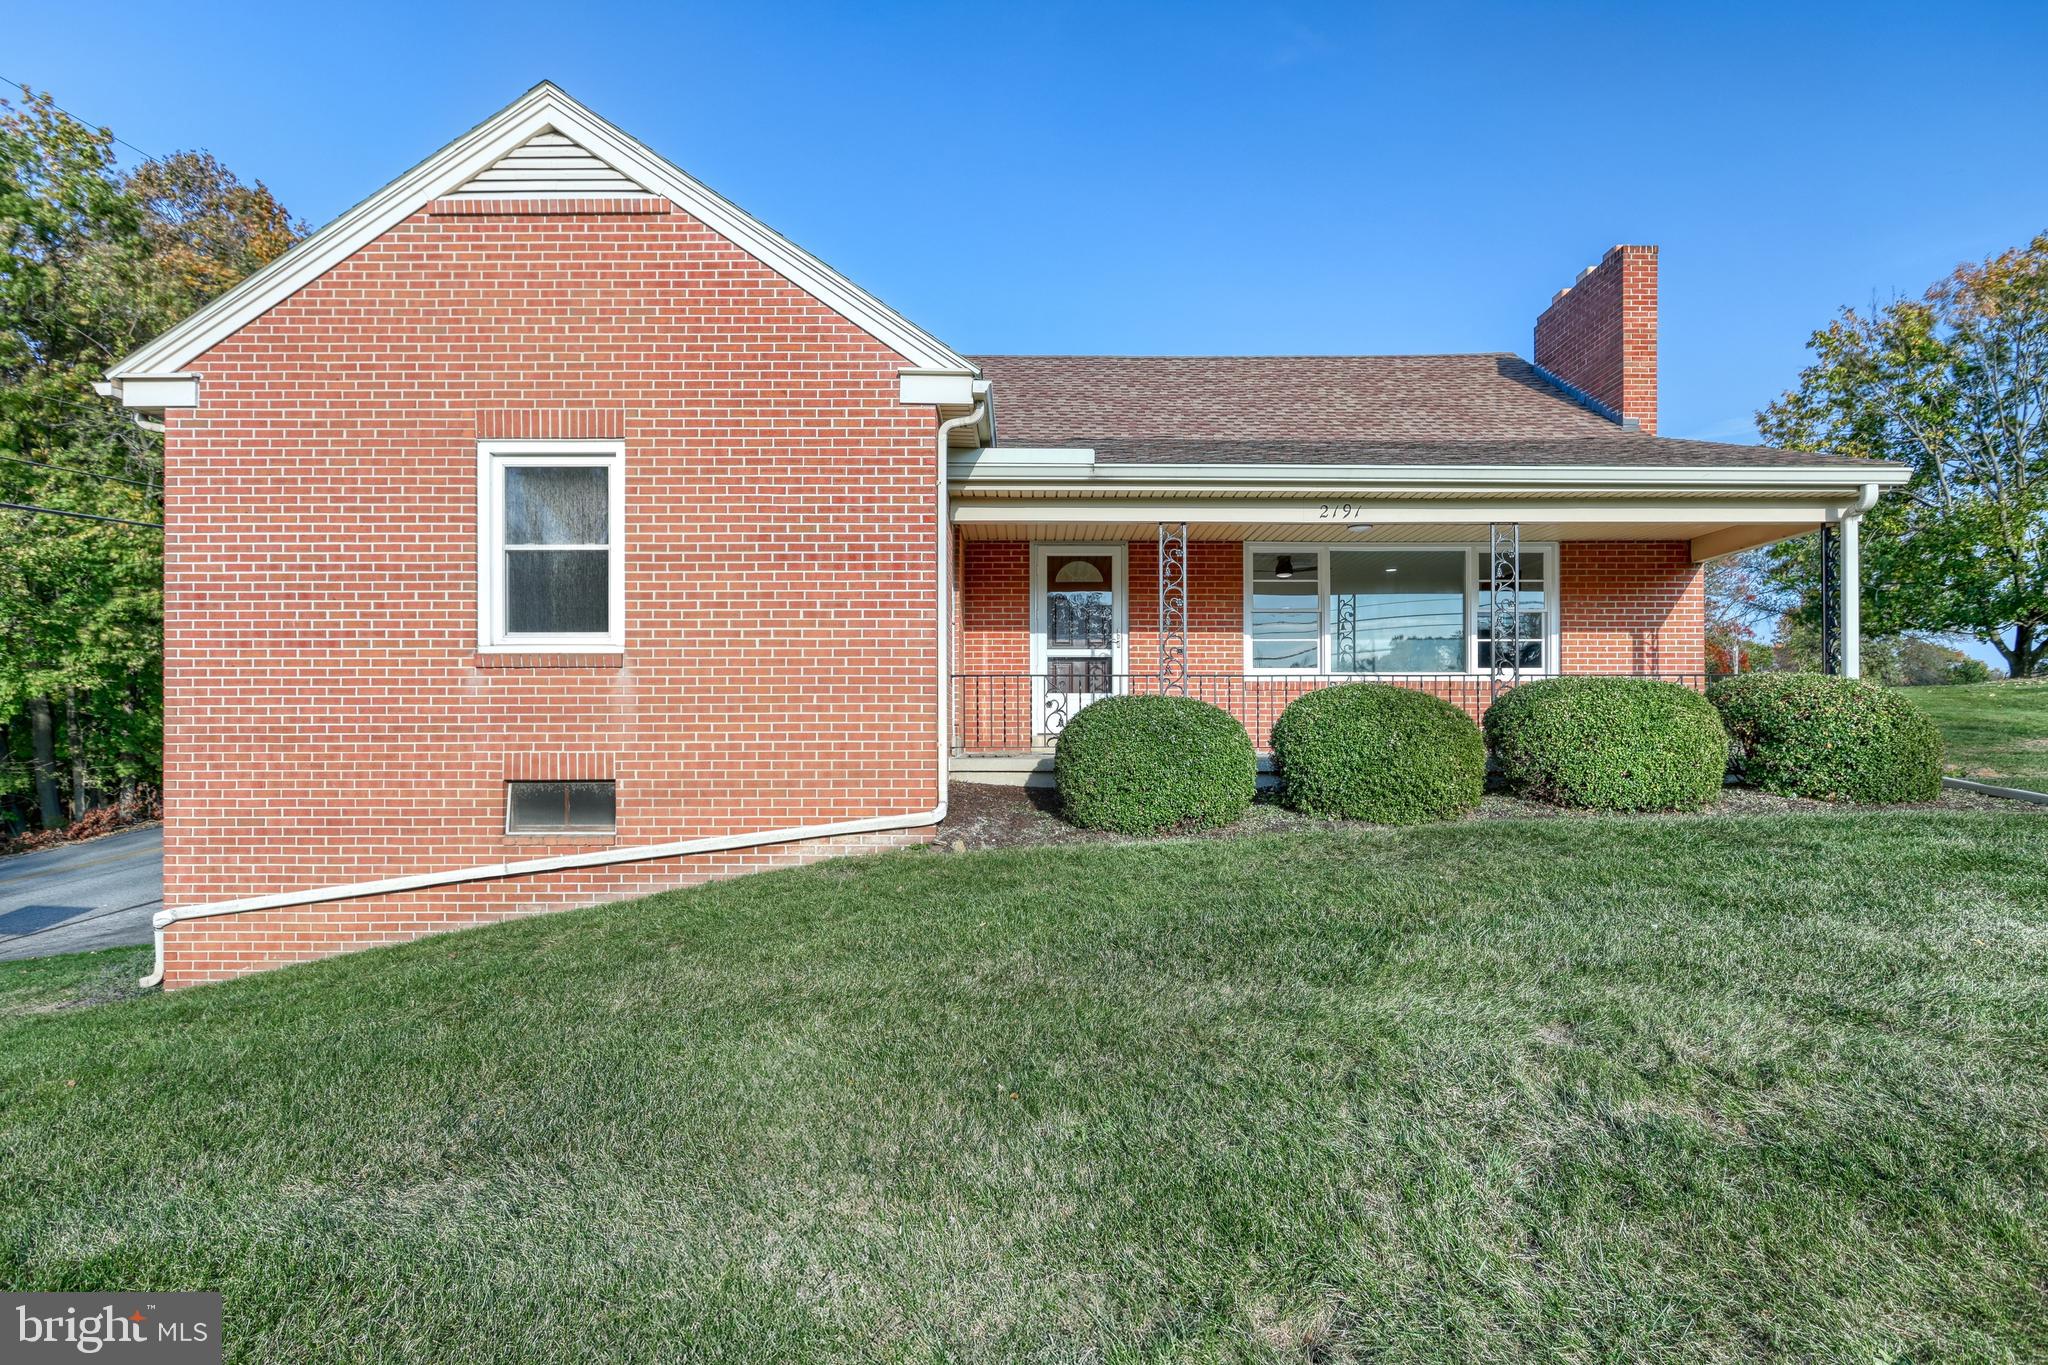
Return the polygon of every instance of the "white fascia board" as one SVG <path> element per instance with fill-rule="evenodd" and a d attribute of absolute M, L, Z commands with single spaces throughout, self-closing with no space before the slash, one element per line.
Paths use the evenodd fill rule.
<path fill-rule="evenodd" d="M 992 448 L 960 453 L 952 462 L 952 478 L 977 489 L 1028 488 L 1042 491 L 1119 489 L 1232 493 L 1292 488 L 1347 489 L 1370 488 L 1405 489 L 1543 488 L 1578 491 L 1642 489 L 1696 490 L 1726 493 L 1732 490 L 1857 489 L 1867 485 L 1896 486 L 1907 482 L 1912 472 L 1905 465 L 1873 461 L 1867 466 L 1618 466 L 1466 465 L 1220 464 L 1096 463 L 1093 450 Z"/>
<path fill-rule="evenodd" d="M 983 383 L 972 369 L 929 369 L 907 368 L 899 371 L 899 399 L 903 404 L 939 406 L 964 410 L 971 408 L 976 400 L 976 384 Z"/>
<path fill-rule="evenodd" d="M 190 409 L 198 406 L 198 377 L 190 374 L 134 375 L 108 386 L 112 392 L 106 396 L 117 396 L 126 408 L 158 413 L 167 409 Z"/>
<path fill-rule="evenodd" d="M 1281 526 L 1366 524 L 1379 526 L 1501 522 L 1674 525 L 1702 523 L 1772 525 L 1798 522 L 1818 526 L 1840 508 L 1840 499 L 1811 498 L 1794 501 L 1759 502 L 1674 498 L 1653 501 L 1453 500 L 1413 499 L 1385 503 L 1277 500 L 1180 502 L 1167 500 L 955 501 L 950 518 L 956 525 L 1069 524 L 1183 521 L 1193 524 L 1257 524 Z"/>
<path fill-rule="evenodd" d="M 202 353 L 287 298 L 392 227 L 454 189 L 539 132 L 550 129 L 561 132 L 662 197 L 666 197 L 757 260 L 919 368 L 974 370 L 964 358 L 845 278 L 548 83 L 543 83 L 355 206 L 194 315 L 111 368 L 111 379 L 177 373 Z"/>

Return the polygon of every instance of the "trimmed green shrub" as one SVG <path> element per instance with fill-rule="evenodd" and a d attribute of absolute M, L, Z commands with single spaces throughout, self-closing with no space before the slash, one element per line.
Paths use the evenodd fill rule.
<path fill-rule="evenodd" d="M 1889 690 L 1856 680 L 1819 674 L 1755 673 L 1726 679 L 1713 685 L 1706 695 L 1721 712 L 1743 779 L 1767 792 L 1825 800 L 1882 803 L 1931 801 L 1941 793 L 1943 746 L 1939 730 L 1922 711 Z"/>
<path fill-rule="evenodd" d="M 1174 828 L 1199 829 L 1230 824 L 1249 808 L 1255 793 L 1256 759 L 1243 725 L 1219 708 L 1190 698 L 1154 695 L 1104 698 L 1082 708 L 1060 733 L 1055 750 L 1055 774 L 1063 812 L 1072 824 L 1139 835 Z"/>
<path fill-rule="evenodd" d="M 1699 692 L 1675 683 L 1624 677 L 1559 677 L 1519 684 L 1504 694 L 1485 712 L 1484 729 L 1503 778 L 1514 793 L 1570 807 L 1622 811 L 1696 809 L 1714 802 L 1722 790 L 1728 759 L 1728 740 L 1717 711 Z"/>
<path fill-rule="evenodd" d="M 1486 765 L 1485 743 L 1477 725 L 1459 707 L 1425 692 L 1383 684 L 1359 683 L 1323 688 L 1306 694 L 1289 704 L 1271 729 L 1272 749 L 1285 803 L 1305 813 L 1399 825 L 1455 818 L 1475 808 L 1483 795 Z"/>

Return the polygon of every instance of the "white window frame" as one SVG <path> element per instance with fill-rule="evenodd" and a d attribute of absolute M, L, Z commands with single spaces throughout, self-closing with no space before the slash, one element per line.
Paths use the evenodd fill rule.
<path fill-rule="evenodd" d="M 626 636 L 625 605 L 625 444 L 618 440 L 498 440 L 477 442 L 478 528 L 478 650 L 482 653 L 623 653 Z M 601 633 L 514 633 L 505 628 L 508 617 L 505 566 L 505 470 L 516 467 L 598 467 L 608 469 L 608 545 L 583 548 L 608 550 L 608 630 Z"/>
<path fill-rule="evenodd" d="M 1558 673 L 1561 606 L 1558 593 L 1560 552 L 1558 542 L 1524 542 L 1519 547 L 1521 554 L 1540 553 L 1544 555 L 1543 589 L 1545 601 L 1542 668 L 1522 671 L 1524 676 L 1552 676 Z M 1478 651 L 1479 599 L 1480 585 L 1490 567 L 1491 552 L 1487 545 L 1469 547 L 1467 558 L 1466 605 L 1466 661 L 1468 674 L 1491 675 L 1491 669 L 1480 666 Z"/>
<path fill-rule="evenodd" d="M 1244 545 L 1241 626 L 1243 637 L 1242 664 L 1247 675 L 1278 678 L 1328 675 L 1332 657 L 1329 615 L 1329 588 L 1327 546 L 1313 543 L 1305 544 L 1268 542 L 1248 543 Z M 1318 588 L 1316 599 L 1317 623 L 1317 659 L 1314 671 L 1254 665 L 1254 639 L 1250 626 L 1254 598 L 1253 563 L 1256 554 L 1274 554 L 1314 561 Z M 1280 639 L 1292 641 L 1300 637 L 1285 636 Z"/>
<path fill-rule="evenodd" d="M 1241 614 L 1242 664 L 1245 675 L 1266 678 L 1332 677 L 1350 681 L 1371 681 L 1383 677 L 1462 678 L 1488 673 L 1478 667 L 1478 601 L 1483 562 L 1489 555 L 1488 546 L 1462 542 L 1361 542 L 1354 544 L 1258 541 L 1243 545 Z M 1334 672 L 1330 616 L 1330 553 L 1367 550 L 1398 551 L 1461 551 L 1465 556 L 1464 605 L 1464 669 L 1456 671 L 1392 674 Z M 1254 666 L 1250 621 L 1254 593 L 1252 573 L 1253 555 L 1281 554 L 1314 560 L 1318 580 L 1319 662 L 1316 671 Z M 1545 603 L 1544 668 L 1524 671 L 1525 677 L 1557 674 L 1561 609 L 1558 590 L 1560 555 L 1558 541 L 1532 541 L 1521 544 L 1522 553 L 1543 553 Z"/>

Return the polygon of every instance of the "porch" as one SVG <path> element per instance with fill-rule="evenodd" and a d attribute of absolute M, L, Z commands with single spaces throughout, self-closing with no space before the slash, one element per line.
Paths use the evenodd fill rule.
<path fill-rule="evenodd" d="M 1877 493 L 1861 469 L 1698 469 L 1478 464 L 1450 467 L 1161 465 L 1098 459 L 1092 450 L 989 451 L 956 454 L 951 463 L 953 638 L 948 737 L 962 770 L 1017 771 L 1017 759 L 1043 754 L 1078 710 L 1100 697 L 1165 693 L 1205 700 L 1236 716 L 1260 751 L 1288 703 L 1318 688 L 1364 680 L 1427 691 L 1478 718 L 1502 691 L 1532 677 L 1583 675 L 1648 677 L 1699 688 L 1707 685 L 1705 563 L 1717 556 L 1820 529 L 1829 565 L 1828 659 L 1843 673 L 1857 672 L 1857 520 Z"/>

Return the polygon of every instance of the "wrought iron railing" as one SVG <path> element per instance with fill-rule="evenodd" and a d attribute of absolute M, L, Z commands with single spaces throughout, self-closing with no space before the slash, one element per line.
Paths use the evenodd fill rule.
<path fill-rule="evenodd" d="M 980 754 L 1021 753 L 1050 744 L 1078 708 L 1100 696 L 1156 694 L 1162 690 L 1159 673 L 1112 674 L 1066 668 L 1046 673 L 981 673 L 953 675 L 952 707 L 954 752 Z M 1495 697 L 1515 683 L 1496 681 L 1487 674 L 1271 675 L 1188 673 L 1181 682 L 1185 695 L 1214 704 L 1241 720 L 1257 748 L 1267 748 L 1272 724 L 1290 702 L 1311 691 L 1342 683 L 1370 681 L 1418 689 L 1452 702 L 1477 720 Z M 1706 672 L 1657 672 L 1601 675 L 1647 677 L 1703 689 L 1710 679 Z M 1521 680 L 1530 682 L 1540 675 L 1528 672 Z"/>

